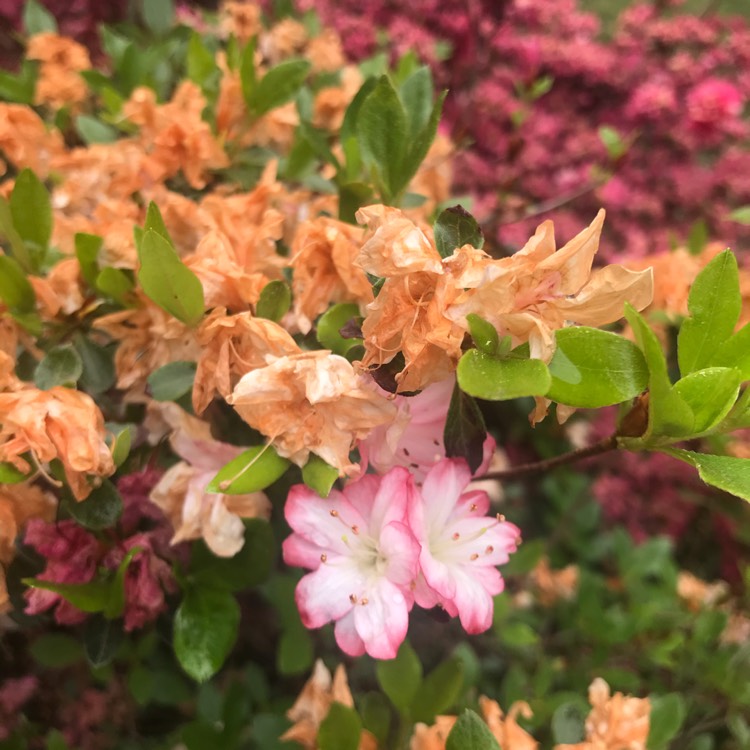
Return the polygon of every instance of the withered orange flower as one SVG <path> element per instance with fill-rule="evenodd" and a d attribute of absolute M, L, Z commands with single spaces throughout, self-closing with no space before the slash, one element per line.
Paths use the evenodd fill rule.
<path fill-rule="evenodd" d="M 686 571 L 680 571 L 677 578 L 677 594 L 688 606 L 692 610 L 697 612 L 704 608 L 709 608 L 714 606 L 729 594 L 729 585 L 724 581 L 719 581 L 709 584 Z"/>
<path fill-rule="evenodd" d="M 586 720 L 586 741 L 575 744 L 557 744 L 553 750 L 645 750 L 650 726 L 650 702 L 648 698 L 642 699 L 626 696 L 618 692 L 611 696 L 609 687 L 603 679 L 597 677 L 589 686 L 589 699 L 592 709 Z"/>
<path fill-rule="evenodd" d="M 94 402 L 87 394 L 60 386 L 45 391 L 34 388 L 26 388 L 8 393 L 0 393 L 0 413 L 3 417 L 0 433 L 0 461 L 8 461 L 25 474 L 33 467 L 22 455 L 30 451 L 37 465 L 57 459 L 63 464 L 66 478 L 76 499 L 81 500 L 88 496 L 93 487 L 87 476 L 102 477 L 109 476 L 115 469 L 111 453 L 105 442 L 105 430 L 103 416 Z"/>
<path fill-rule="evenodd" d="M 308 34 L 304 25 L 300 22 L 287 16 L 275 24 L 265 33 L 260 36 L 258 48 L 269 65 L 275 65 L 285 59 L 299 55 L 305 47 L 308 40 Z"/>
<path fill-rule="evenodd" d="M 561 569 L 552 570 L 547 557 L 542 557 L 530 574 L 530 580 L 536 592 L 538 600 L 542 605 L 549 606 L 560 600 L 569 600 L 574 596 L 578 588 L 579 574 L 579 567 L 573 564 Z"/>
<path fill-rule="evenodd" d="M 340 475 L 353 475 L 359 468 L 349 460 L 349 454 L 358 439 L 363 439 L 374 427 L 392 420 L 396 413 L 396 407 L 365 384 L 363 378 L 357 376 L 348 360 L 324 350 L 317 350 L 276 358 L 268 356 L 267 365 L 243 375 L 228 400 L 247 423 L 267 437 L 278 452 L 298 465 L 303 466 L 312 452 L 339 470 Z"/>
<path fill-rule="evenodd" d="M 307 750 L 316 750 L 319 726 L 329 713 L 332 703 L 337 702 L 351 708 L 354 703 L 343 664 L 337 667 L 333 677 L 319 658 L 314 665 L 313 672 L 294 704 L 287 713 L 288 718 L 295 724 L 282 735 L 281 740 L 297 742 Z M 373 735 L 366 730 L 362 730 L 358 750 L 376 750 L 377 743 Z"/>
<path fill-rule="evenodd" d="M 327 72 L 336 72 L 346 67 L 346 59 L 339 35 L 334 29 L 325 28 L 318 35 L 310 40 L 305 51 L 305 58 L 310 61 L 312 73 Z"/>
<path fill-rule="evenodd" d="M 259 34 L 261 30 L 261 10 L 259 5 L 241 0 L 228 0 L 221 5 L 221 13 L 220 26 L 222 33 L 226 36 L 234 35 L 241 42 L 246 43 L 253 37 Z"/>
<path fill-rule="evenodd" d="M 198 331 L 198 339 L 201 349 L 192 396 L 194 410 L 198 415 L 204 411 L 216 393 L 225 398 L 229 396 L 241 377 L 252 370 L 265 366 L 267 354 L 279 357 L 300 352 L 299 347 L 287 331 L 275 322 L 254 316 L 248 312 L 228 316 L 224 308 L 217 308 L 203 321 Z"/>
<path fill-rule="evenodd" d="M 294 311 L 299 329 L 305 334 L 311 330 L 313 319 L 327 310 L 329 304 L 344 301 L 366 304 L 372 301 L 373 297 L 371 284 L 363 270 L 353 263 L 359 251 L 363 232 L 359 228 L 327 217 L 318 217 L 302 224 L 298 227 L 292 247 L 291 265 L 293 269 L 292 287 L 294 299 Z"/>
<path fill-rule="evenodd" d="M 84 302 L 81 284 L 80 267 L 77 258 L 65 258 L 57 263 L 48 273 L 46 277 L 30 276 L 29 280 L 33 287 L 42 316 L 46 319 L 52 319 L 60 313 L 64 315 L 71 315 L 80 310 Z"/>
<path fill-rule="evenodd" d="M 18 104 L 10 104 L 2 102 L 0 106 L 0 150 L 6 159 L 19 169 L 31 168 L 42 180 L 49 175 L 51 159 L 64 151 L 62 136 L 58 129 L 48 129 L 44 122 L 35 111 L 27 106 Z"/>
<path fill-rule="evenodd" d="M 84 101 L 88 94 L 88 87 L 79 72 L 92 68 L 88 49 L 72 39 L 49 31 L 32 36 L 29 40 L 26 54 L 28 59 L 37 60 L 41 63 L 35 91 L 35 104 L 49 105 L 57 110 L 66 105 L 77 105 Z"/>

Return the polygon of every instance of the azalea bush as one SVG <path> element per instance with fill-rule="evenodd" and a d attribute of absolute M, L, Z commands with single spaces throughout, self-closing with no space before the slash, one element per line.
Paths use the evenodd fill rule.
<path fill-rule="evenodd" d="M 747 279 L 731 250 L 712 245 L 621 265 L 595 264 L 606 217 L 599 210 L 558 245 L 552 220 L 544 221 L 509 255 L 486 243 L 479 221 L 450 193 L 457 145 L 439 128 L 446 97 L 414 53 L 348 63 L 340 38 L 313 14 L 279 20 L 254 4 L 226 2 L 216 14 L 145 2 L 124 23 L 99 29 L 105 61 L 95 66 L 86 47 L 61 34 L 54 16 L 33 0 L 23 9 L 25 59 L 0 76 L 0 502 L 0 660 L 0 748 L 374 748 L 633 749 L 746 747 L 748 739 L 748 607 L 750 368 Z"/>

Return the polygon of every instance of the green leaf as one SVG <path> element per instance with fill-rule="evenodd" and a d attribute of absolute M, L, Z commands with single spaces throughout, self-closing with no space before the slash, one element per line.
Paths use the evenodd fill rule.
<path fill-rule="evenodd" d="M 125 272 L 120 269 L 110 267 L 106 267 L 98 273 L 95 282 L 95 288 L 102 294 L 125 306 L 129 305 L 129 296 L 134 288 L 134 284 Z"/>
<path fill-rule="evenodd" d="M 726 250 L 714 258 L 698 275 L 691 288 L 688 299 L 688 308 L 691 316 L 683 322 L 678 335 L 678 358 L 680 371 L 683 376 L 712 365 L 712 359 L 717 347 L 731 337 L 740 314 L 741 300 L 737 262 L 731 251 Z"/>
<path fill-rule="evenodd" d="M 240 620 L 240 610 L 233 595 L 225 590 L 202 588 L 195 588 L 187 591 L 174 619 L 174 647 L 177 658 L 185 672 L 197 681 L 202 682 L 208 679 L 220 669 L 235 641 Z"/>
<path fill-rule="evenodd" d="M 43 391 L 59 385 L 74 386 L 82 374 L 83 370 L 82 360 L 72 345 L 66 344 L 49 350 L 37 366 L 34 375 L 35 385 Z"/>
<path fill-rule="evenodd" d="M 379 747 L 385 747 L 390 730 L 392 709 L 386 697 L 380 692 L 372 691 L 358 696 L 357 704 L 364 728 L 375 736 L 379 743 Z"/>
<path fill-rule="evenodd" d="M 4 302 L 8 309 L 24 313 L 34 312 L 36 305 L 36 300 L 34 291 L 21 266 L 12 256 L 0 255 L 0 299 Z"/>
<path fill-rule="evenodd" d="M 15 484 L 26 480 L 28 476 L 17 469 L 12 464 L 5 462 L 0 462 L 0 484 Z"/>
<path fill-rule="evenodd" d="M 261 292 L 256 308 L 256 313 L 257 317 L 265 318 L 278 323 L 288 311 L 290 308 L 292 299 L 290 287 L 284 282 L 279 280 L 273 280 L 266 285 Z"/>
<path fill-rule="evenodd" d="M 458 383 L 462 390 L 472 396 L 488 400 L 505 400 L 528 396 L 542 396 L 546 394 L 551 384 L 551 377 L 546 365 L 540 360 L 509 357 L 503 359 L 490 356 L 476 349 L 472 349 L 465 353 L 459 362 L 457 370 Z"/>
<path fill-rule="evenodd" d="M 78 332 L 74 335 L 73 343 L 82 363 L 83 370 L 80 379 L 80 385 L 88 392 L 94 395 L 100 394 L 108 390 L 115 384 L 116 376 L 112 351 L 98 345 L 87 336 Z"/>
<path fill-rule="evenodd" d="M 290 464 L 288 460 L 280 456 L 270 444 L 266 446 L 254 446 L 245 451 L 225 465 L 210 482 L 206 488 L 207 492 L 230 494 L 245 494 L 262 490 L 269 486 L 283 475 Z"/>
<path fill-rule="evenodd" d="M 690 464 L 698 470 L 699 475 L 704 482 L 736 496 L 750 502 L 750 459 L 699 453 L 680 449 L 663 449 L 664 452 Z"/>
<path fill-rule="evenodd" d="M 23 169 L 17 178 L 10 199 L 10 208 L 14 226 L 20 236 L 25 242 L 29 243 L 41 258 L 46 251 L 51 235 L 53 222 L 50 196 L 45 186 L 30 169 Z"/>
<path fill-rule="evenodd" d="M 33 36 L 41 33 L 48 32 L 56 33 L 58 30 L 58 26 L 54 16 L 40 3 L 35 0 L 27 0 L 23 12 L 23 27 L 27 36 Z"/>
<path fill-rule="evenodd" d="M 118 468 L 122 465 L 129 454 L 135 431 L 135 426 L 128 424 L 121 424 L 108 422 L 104 424 L 110 434 L 107 439 L 107 443 L 111 450 L 114 463 Z"/>
<path fill-rule="evenodd" d="M 484 243 L 484 239 L 482 231 L 474 217 L 459 204 L 442 211 L 434 225 L 434 236 L 437 249 L 443 259 L 449 257 L 456 250 L 468 244 L 476 248 L 481 249 Z"/>
<path fill-rule="evenodd" d="M 238 591 L 259 585 L 269 577 L 275 560 L 276 550 L 272 528 L 267 520 L 256 518 L 245 520 L 245 541 L 240 551 L 230 558 L 218 557 L 202 542 L 195 542 L 191 548 L 190 570 L 191 580 L 203 587 L 225 589 L 231 591 Z"/>
<path fill-rule="evenodd" d="M 83 278 L 92 289 L 96 289 L 96 279 L 99 273 L 98 262 L 98 256 L 103 244 L 103 238 L 97 235 L 84 233 L 75 233 L 75 250 Z"/>
<path fill-rule="evenodd" d="M 319 319 L 316 326 L 316 336 L 320 344 L 334 353 L 345 356 L 350 349 L 362 343 L 362 338 L 343 338 L 340 333 L 341 329 L 350 322 L 360 317 L 359 306 L 352 303 L 339 303 L 329 308 Z"/>
<path fill-rule="evenodd" d="M 206 46 L 200 33 L 193 31 L 189 40 L 186 59 L 186 67 L 187 77 L 200 86 L 204 94 L 212 95 L 217 92 L 221 74 L 212 51 Z"/>
<path fill-rule="evenodd" d="M 434 84 L 429 66 L 422 66 L 413 72 L 401 85 L 399 92 L 402 103 L 407 116 L 409 138 L 416 138 L 425 127 L 429 121 L 433 105 Z"/>
<path fill-rule="evenodd" d="M 750 380 L 750 323 L 748 323 L 722 343 L 715 351 L 711 358 L 712 366 L 736 368 L 740 373 L 742 381 Z"/>
<path fill-rule="evenodd" d="M 140 5 L 140 14 L 147 28 L 156 35 L 160 36 L 165 34 L 171 29 L 174 24 L 174 5 L 173 0 L 141 0 Z"/>
<path fill-rule="evenodd" d="M 611 127 L 603 126 L 598 129 L 599 138 L 604 145 L 608 155 L 611 160 L 615 161 L 622 157 L 628 148 L 623 141 L 618 131 Z"/>
<path fill-rule="evenodd" d="M 488 355 L 493 356 L 498 353 L 499 343 L 499 339 L 497 331 L 494 326 L 487 321 L 476 314 L 470 312 L 466 317 L 470 333 L 477 348 L 482 352 Z"/>
<path fill-rule="evenodd" d="M 109 599 L 111 587 L 108 581 L 94 581 L 82 584 L 73 584 L 59 583 L 33 578 L 24 578 L 23 583 L 33 588 L 51 591 L 58 594 L 78 609 L 86 613 L 102 612 L 106 606 Z"/>
<path fill-rule="evenodd" d="M 700 255 L 705 248 L 708 242 L 708 228 L 705 220 L 701 219 L 691 225 L 687 240 L 687 248 L 689 253 L 694 256 Z"/>
<path fill-rule="evenodd" d="M 302 470 L 303 483 L 316 492 L 322 497 L 327 497 L 334 483 L 337 479 L 339 475 L 338 470 L 330 465 L 320 457 L 311 453 L 309 458 Z"/>
<path fill-rule="evenodd" d="M 383 186 L 387 193 L 386 199 L 396 195 L 405 183 L 401 175 L 408 135 L 407 117 L 402 104 L 388 77 L 384 75 L 380 77 L 376 85 L 360 106 L 356 122 L 356 130 L 362 154 L 365 160 L 376 167 L 382 180 Z"/>
<path fill-rule="evenodd" d="M 67 667 L 79 662 L 82 656 L 81 642 L 71 636 L 63 633 L 46 633 L 35 639 L 30 648 L 31 655 L 39 665 L 49 668 L 58 668 Z"/>
<path fill-rule="evenodd" d="M 77 116 L 75 120 L 75 128 L 80 137 L 87 145 L 99 143 L 113 143 L 118 139 L 119 135 L 118 131 L 113 127 L 92 116 L 82 114 Z"/>
<path fill-rule="evenodd" d="M 339 220 L 354 224 L 356 223 L 356 211 L 361 207 L 371 202 L 374 194 L 372 189 L 368 184 L 361 182 L 350 182 L 339 186 Z"/>
<path fill-rule="evenodd" d="M 673 391 L 671 382 L 668 376 L 666 360 L 657 337 L 639 313 L 629 304 L 625 303 L 625 315 L 633 330 L 638 344 L 645 357 L 649 372 L 649 423 L 644 438 L 663 436 L 678 436 L 690 434 L 695 421 L 692 411 L 679 394 Z"/>
<path fill-rule="evenodd" d="M 651 698 L 650 728 L 647 743 L 648 750 L 659 750 L 667 748 L 671 739 L 676 735 L 685 720 L 687 711 L 684 699 L 677 692 Z"/>
<path fill-rule="evenodd" d="M 467 709 L 459 717 L 448 736 L 446 743 L 446 750 L 502 750 L 487 726 L 474 711 Z"/>
<path fill-rule="evenodd" d="M 242 92 L 245 102 L 248 102 L 256 85 L 255 57 L 256 39 L 254 36 L 245 46 L 242 52 L 239 65 Z"/>
<path fill-rule="evenodd" d="M 177 401 L 192 390 L 197 366 L 195 362 L 183 361 L 176 361 L 167 364 L 154 371 L 148 376 L 147 380 L 152 398 L 157 401 Z"/>
<path fill-rule="evenodd" d="M 24 241 L 18 232 L 15 227 L 10 205 L 3 197 L 0 197 L 0 233 L 9 241 L 14 257 L 26 272 L 34 271 L 36 267 L 33 263 L 28 249 Z"/>
<path fill-rule="evenodd" d="M 291 675 L 304 673 L 308 671 L 314 659 L 314 649 L 311 637 L 306 629 L 302 627 L 286 631 L 282 635 L 279 643 L 277 657 L 277 665 L 279 672 L 283 675 Z"/>
<path fill-rule="evenodd" d="M 408 711 L 416 696 L 422 681 L 423 670 L 419 658 L 407 640 L 400 647 L 394 660 L 380 660 L 376 662 L 376 674 L 379 686 L 393 704 L 402 714 Z"/>
<path fill-rule="evenodd" d="M 750 205 L 746 205 L 732 211 L 729 215 L 729 220 L 737 222 L 744 225 L 750 225 Z"/>
<path fill-rule="evenodd" d="M 110 594 L 103 612 L 105 618 L 114 619 L 121 617 L 125 608 L 125 579 L 129 565 L 133 560 L 143 549 L 137 546 L 128 550 L 118 567 L 114 577 L 110 585 Z"/>
<path fill-rule="evenodd" d="M 463 663 L 458 657 L 449 657 L 428 674 L 423 681 L 412 704 L 412 715 L 415 721 L 423 721 L 427 723 L 432 723 L 437 715 L 442 714 L 454 704 L 458 698 L 463 684 Z"/>
<path fill-rule="evenodd" d="M 355 710 L 335 701 L 331 705 L 327 715 L 320 725 L 317 737 L 317 745 L 320 750 L 358 750 L 361 732 L 361 721 Z"/>
<path fill-rule="evenodd" d="M 144 293 L 153 301 L 167 312 L 188 325 L 194 326 L 202 319 L 204 311 L 204 298 L 202 285 L 197 276 L 181 262 L 177 254 L 168 241 L 153 229 L 149 229 L 143 234 L 138 253 L 140 265 L 137 276 Z"/>
<path fill-rule="evenodd" d="M 91 616 L 86 623 L 83 636 L 84 652 L 89 663 L 95 670 L 110 663 L 117 652 L 124 639 L 122 625 L 119 621 L 108 619 L 102 616 Z"/>
<path fill-rule="evenodd" d="M 104 479 L 99 487 L 93 489 L 86 499 L 78 502 L 69 498 L 65 501 L 65 507 L 73 518 L 81 525 L 90 530 L 100 530 L 113 527 L 121 516 L 123 508 L 122 499 L 114 484 L 109 479 Z"/>
<path fill-rule="evenodd" d="M 310 63 L 306 60 L 286 60 L 268 71 L 264 77 L 252 87 L 246 100 L 248 107 L 255 116 L 259 116 L 292 100 L 305 81 L 310 70 Z"/>
<path fill-rule="evenodd" d="M 580 701 L 567 701 L 559 705 L 552 714 L 551 726 L 554 742 L 559 743 L 571 744 L 582 742 L 585 738 L 585 720 L 589 711 L 584 702 Z"/>
<path fill-rule="evenodd" d="M 553 382 L 546 396 L 555 402 L 577 407 L 596 408 L 624 402 L 644 391 L 648 385 L 648 369 L 642 352 L 634 343 L 619 335 L 593 328 L 577 326 L 556 331 L 556 351 L 548 367 Z"/>
<path fill-rule="evenodd" d="M 174 249 L 174 244 L 162 217 L 160 210 L 155 202 L 151 201 L 148 207 L 143 229 L 144 233 L 150 229 L 154 231 L 168 242 L 170 246 Z"/>
<path fill-rule="evenodd" d="M 478 470 L 484 459 L 484 443 L 487 436 L 487 432 L 482 414 L 474 399 L 462 391 L 457 383 L 453 390 L 444 431 L 444 440 L 446 456 L 452 458 L 457 457 L 466 459 L 472 474 Z"/>
<path fill-rule="evenodd" d="M 10 102 L 32 106 L 34 100 L 34 96 L 39 69 L 39 62 L 26 59 L 21 62 L 19 73 L 15 75 L 5 70 L 0 70 L 0 99 Z"/>
<path fill-rule="evenodd" d="M 739 371 L 733 368 L 714 367 L 704 369 L 691 373 L 676 383 L 673 388 L 690 407 L 695 419 L 692 432 L 697 434 L 711 429 L 724 419 L 736 402 L 741 381 Z"/>

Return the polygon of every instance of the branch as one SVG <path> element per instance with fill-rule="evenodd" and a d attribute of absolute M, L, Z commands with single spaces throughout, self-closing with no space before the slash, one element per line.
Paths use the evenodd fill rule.
<path fill-rule="evenodd" d="M 559 466 L 572 463 L 580 460 L 609 452 L 618 449 L 617 440 L 617 435 L 612 435 L 590 446 L 572 451 L 555 457 L 498 471 L 490 472 L 480 477 L 476 477 L 477 481 L 489 479 L 511 480 L 538 473 L 543 473 Z"/>

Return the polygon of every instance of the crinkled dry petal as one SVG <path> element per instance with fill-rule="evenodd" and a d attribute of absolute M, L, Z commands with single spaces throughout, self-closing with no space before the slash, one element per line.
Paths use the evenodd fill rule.
<path fill-rule="evenodd" d="M 410 741 L 410 750 L 445 750 L 446 740 L 457 720 L 457 717 L 451 716 L 436 716 L 434 725 L 430 726 L 420 722 L 415 725 L 413 734 Z"/>
<path fill-rule="evenodd" d="M 498 703 L 482 695 L 479 699 L 480 708 L 484 719 L 493 735 L 497 740 L 503 750 L 534 750 L 538 749 L 538 743 L 522 728 L 517 724 L 517 718 L 519 714 L 525 718 L 531 718 L 533 714 L 529 705 L 525 702 L 520 701 L 512 704 L 505 718 Z"/>
<path fill-rule="evenodd" d="M 0 565 L 8 564 L 13 557 L 15 539 L 22 530 L 28 520 L 35 518 L 49 520 L 53 518 L 57 502 L 52 494 L 44 491 L 39 486 L 26 482 L 10 485 L 0 485 Z"/>
<path fill-rule="evenodd" d="M 42 179 L 48 176 L 53 157 L 64 152 L 64 146 L 61 134 L 57 128 L 48 129 L 44 122 L 34 110 L 26 105 L 4 103 L 0 104 L 0 150 L 6 159 L 19 169 L 30 168 Z"/>

